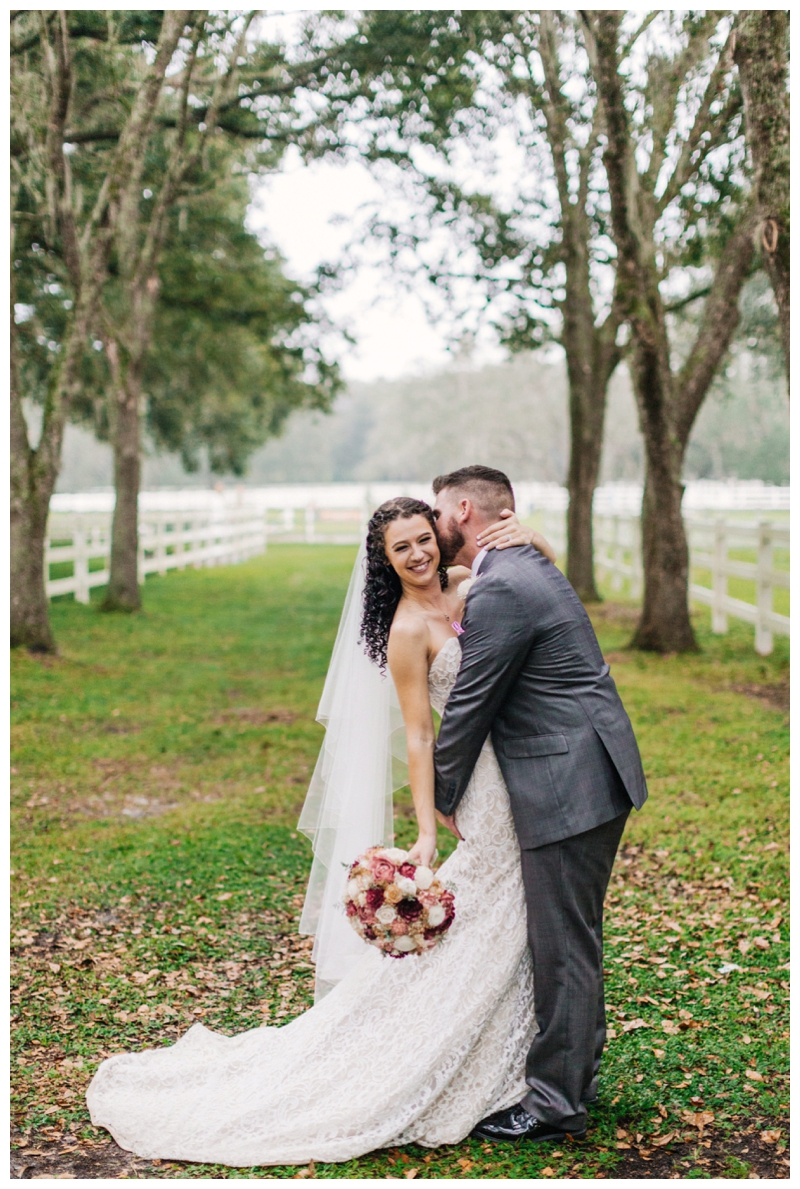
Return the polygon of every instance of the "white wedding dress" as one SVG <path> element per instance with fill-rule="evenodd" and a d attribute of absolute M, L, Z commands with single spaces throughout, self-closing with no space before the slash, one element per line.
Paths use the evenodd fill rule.
<path fill-rule="evenodd" d="M 415 1143 L 429 1147 L 460 1142 L 483 1116 L 518 1102 L 527 1093 L 523 1064 L 535 1031 L 531 961 L 526 938 L 526 912 L 518 846 L 504 783 L 491 746 L 487 740 L 456 816 L 463 838 L 439 874 L 455 891 L 456 919 L 442 942 L 430 952 L 395 961 L 372 948 L 320 1003 L 283 1027 L 260 1027 L 229 1038 L 196 1024 L 172 1047 L 114 1056 L 101 1064 L 86 1094 L 93 1124 L 108 1129 L 121 1147 L 148 1158 L 168 1158 L 241 1167 L 345 1161 L 379 1148 Z M 429 672 L 431 703 L 441 713 L 459 669 L 460 646 L 454 637 L 440 650 Z"/>

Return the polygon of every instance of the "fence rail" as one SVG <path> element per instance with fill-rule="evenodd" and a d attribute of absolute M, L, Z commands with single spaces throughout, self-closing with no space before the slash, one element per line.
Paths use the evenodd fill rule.
<path fill-rule="evenodd" d="M 260 500 L 237 507 L 229 505 L 202 509 L 140 509 L 139 578 L 177 568 L 234 564 L 264 551 L 268 540 L 322 544 L 353 544 L 363 539 L 369 512 L 386 494 L 375 485 L 369 490 L 341 491 L 339 504 L 297 503 L 297 493 L 290 491 L 282 502 L 263 490 Z M 731 520 L 729 516 L 686 516 L 692 578 L 689 589 L 692 600 L 712 607 L 712 631 L 725 634 L 729 617 L 755 625 L 755 650 L 764 656 L 773 649 L 773 634 L 789 634 L 790 618 L 774 610 L 774 591 L 789 588 L 789 572 L 775 567 L 774 549 L 789 550 L 788 522 Z M 48 597 L 74 592 L 76 600 L 88 603 L 91 588 L 108 583 L 111 513 L 52 511 L 46 553 L 46 586 Z M 625 591 L 633 599 L 641 598 L 643 583 L 639 517 L 623 511 L 618 514 L 595 514 L 595 557 L 598 571 L 609 578 L 612 591 Z M 566 519 L 563 509 L 545 505 L 536 518 L 538 525 L 562 557 L 566 550 Z M 754 583 L 755 599 L 751 603 L 728 592 L 729 579 Z M 51 569 L 62 569 L 62 563 L 71 563 L 72 574 L 51 574 Z M 710 586 L 696 580 L 699 573 L 710 573 Z M 730 556 L 735 552 L 748 552 L 755 561 Z"/>
<path fill-rule="evenodd" d="M 690 551 L 690 574 L 696 578 L 697 571 L 710 573 L 711 586 L 692 579 L 689 585 L 690 599 L 712 607 L 712 632 L 724 635 L 728 629 L 728 616 L 755 626 L 755 651 L 766 656 L 773 650 L 773 634 L 790 635 L 790 617 L 774 611 L 774 591 L 790 587 L 789 571 L 775 568 L 774 550 L 776 546 L 789 552 L 789 525 L 763 520 L 753 523 L 717 518 L 686 517 L 685 521 Z M 643 582 L 639 519 L 633 516 L 595 517 L 595 561 L 599 572 L 609 575 L 612 590 L 619 591 L 627 581 L 630 598 L 641 598 Z M 727 589 L 730 577 L 755 584 L 755 602 L 751 603 L 731 595 Z M 755 562 L 731 557 L 734 552 L 756 553 Z"/>
<path fill-rule="evenodd" d="M 165 574 L 169 569 L 235 564 L 264 551 L 267 538 L 265 519 L 259 511 L 247 508 L 211 512 L 157 511 L 140 512 L 138 563 L 139 582 L 143 582 L 148 573 Z M 50 516 L 45 554 L 45 579 L 48 598 L 72 592 L 78 602 L 89 603 L 91 588 L 108 583 L 111 535 L 111 516 L 102 513 L 76 514 L 55 513 Z M 65 563 L 72 565 L 72 574 L 51 577 L 51 569 L 61 569 Z"/>

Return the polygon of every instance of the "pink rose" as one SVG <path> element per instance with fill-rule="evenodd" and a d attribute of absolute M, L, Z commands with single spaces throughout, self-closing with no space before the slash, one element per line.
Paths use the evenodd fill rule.
<path fill-rule="evenodd" d="M 410 879 L 414 879 L 416 872 L 416 868 L 414 864 L 405 861 L 399 868 L 399 874 Z"/>
<path fill-rule="evenodd" d="M 377 857 L 370 859 L 370 870 L 373 877 L 376 881 L 390 883 L 394 881 L 395 873 L 395 869 L 394 865 L 391 861 Z"/>

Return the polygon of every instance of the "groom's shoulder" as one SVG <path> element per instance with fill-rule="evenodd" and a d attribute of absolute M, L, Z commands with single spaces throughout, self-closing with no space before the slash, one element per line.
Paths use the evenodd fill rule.
<path fill-rule="evenodd" d="M 545 557 L 532 546 L 528 545 L 500 550 L 494 550 L 486 555 L 478 577 L 489 577 L 501 583 L 505 582 L 514 585 L 521 582 L 528 585 L 537 580 L 546 580 L 547 570 L 559 573 Z"/>
<path fill-rule="evenodd" d="M 573 589 L 561 571 L 533 546 L 522 546 L 500 551 L 491 551 L 480 570 L 478 582 L 485 577 L 487 589 L 509 589 L 525 603 L 534 602 L 538 605 L 551 602 L 561 604 L 565 598 L 575 597 Z"/>

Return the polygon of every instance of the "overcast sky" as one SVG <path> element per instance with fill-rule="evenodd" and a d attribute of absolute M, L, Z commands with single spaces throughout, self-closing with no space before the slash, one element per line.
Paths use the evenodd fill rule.
<path fill-rule="evenodd" d="M 289 274 L 303 281 L 324 261 L 335 261 L 352 233 L 352 223 L 332 224 L 336 215 L 350 221 L 361 205 L 381 198 L 381 187 L 364 167 L 356 163 L 341 165 L 325 161 L 306 166 L 290 151 L 281 173 L 256 180 L 249 217 L 250 227 L 275 244 L 285 257 Z M 347 380 L 390 378 L 446 365 L 453 357 L 448 350 L 444 327 L 429 321 L 421 298 L 392 283 L 384 268 L 376 266 L 363 268 L 341 292 L 326 299 L 329 313 L 337 323 L 344 324 L 357 341 L 355 346 L 337 344 L 337 353 Z M 487 342 L 477 348 L 472 362 L 483 363 L 502 359 L 502 352 Z"/>

